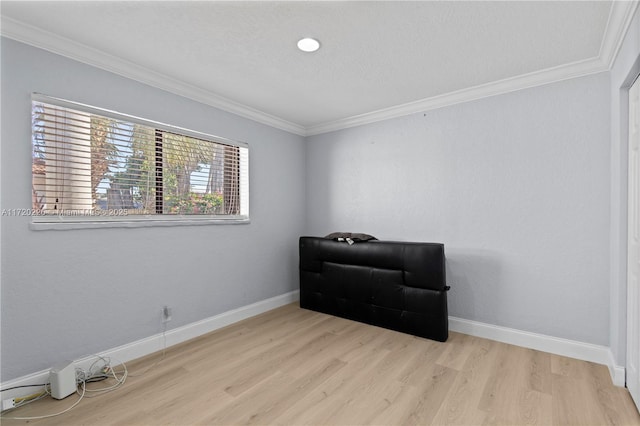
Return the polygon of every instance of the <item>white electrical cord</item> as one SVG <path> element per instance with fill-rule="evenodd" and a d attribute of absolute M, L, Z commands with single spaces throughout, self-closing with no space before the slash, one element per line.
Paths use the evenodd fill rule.
<path fill-rule="evenodd" d="M 0 419 L 27 420 L 35 420 L 53 417 L 61 415 L 76 407 L 83 399 L 97 396 L 115 390 L 123 385 L 128 375 L 127 366 L 122 362 L 118 362 L 123 368 L 123 372 L 115 372 L 111 365 L 111 358 L 95 355 L 98 359 L 91 364 L 88 371 L 76 367 L 76 380 L 82 389 L 82 393 L 76 391 L 80 396 L 78 400 L 72 405 L 66 409 L 57 413 L 39 416 L 25 417 L 8 417 L 0 415 Z M 110 377 L 114 378 L 116 383 L 107 387 L 96 389 L 87 389 L 87 384 L 96 379 L 103 380 Z M 42 396 L 15 406 L 13 410 L 50 394 L 50 392 L 45 385 L 45 392 Z M 101 361 L 103 362 L 102 367 L 96 370 L 97 365 Z M 94 392 L 98 394 L 89 397 L 88 392 Z"/>
<path fill-rule="evenodd" d="M 111 365 L 111 358 L 107 358 L 98 356 L 100 360 L 104 361 L 104 366 L 95 373 L 93 369 L 99 361 L 97 360 L 89 367 L 88 377 L 85 382 L 89 381 L 93 378 L 97 377 L 101 378 L 105 376 L 109 377 L 110 376 L 114 378 L 116 382 L 112 385 L 107 387 L 96 389 L 87 389 L 86 392 L 104 393 L 109 392 L 118 388 L 123 385 L 128 375 L 128 371 L 126 365 L 122 362 L 118 362 L 123 368 L 122 375 L 118 377 L 119 373 L 115 371 Z M 96 395 L 91 396 L 87 395 L 87 398 L 98 396 Z"/>
<path fill-rule="evenodd" d="M 82 392 L 78 400 L 72 405 L 66 409 L 60 412 L 53 414 L 39 416 L 25 417 L 7 417 L 1 416 L 5 419 L 22 420 L 35 420 L 53 417 L 61 415 L 69 411 L 75 407 L 81 402 L 85 395 L 86 391 L 86 386 L 85 382 L 82 382 Z"/>
<path fill-rule="evenodd" d="M 138 377 L 143 375 L 156 366 L 165 359 L 166 351 L 166 334 L 167 326 L 165 322 L 163 329 L 163 342 L 162 357 L 152 365 L 148 367 L 143 371 L 135 375 L 130 375 L 126 366 L 122 361 L 117 363 L 123 367 L 122 371 L 116 372 L 111 365 L 111 358 L 95 355 L 97 358 L 91 365 L 87 371 L 80 368 L 76 368 L 76 379 L 78 384 L 82 386 L 82 393 L 76 390 L 80 397 L 75 403 L 66 409 L 57 413 L 39 416 L 27 417 L 9 417 L 3 416 L 0 412 L 0 419 L 25 420 L 35 420 L 53 417 L 61 415 L 76 407 L 84 398 L 91 398 L 115 390 L 123 385 L 128 377 Z M 87 389 L 87 383 L 98 380 L 103 380 L 110 377 L 117 381 L 113 385 L 97 389 Z M 45 384 L 43 394 L 14 406 L 11 410 L 21 407 L 50 395 L 50 391 Z M 96 392 L 96 395 L 91 396 L 86 393 Z M 103 362 L 101 368 L 97 368 L 101 360 Z"/>
<path fill-rule="evenodd" d="M 157 361 L 155 363 L 148 367 L 143 371 L 139 373 L 134 374 L 130 374 L 127 376 L 132 377 L 138 377 L 142 376 L 155 367 L 161 362 L 165 359 L 166 351 L 166 336 L 167 326 L 166 321 L 163 325 L 163 334 L 162 332 L 163 342 L 162 357 Z"/>
<path fill-rule="evenodd" d="M 50 395 L 50 391 L 46 388 L 46 384 L 45 386 L 41 392 L 24 397 L 19 398 L 15 398 L 15 400 L 21 399 L 22 401 L 15 403 L 15 405 L 11 408 L 13 409 L 21 407 L 34 402 Z"/>

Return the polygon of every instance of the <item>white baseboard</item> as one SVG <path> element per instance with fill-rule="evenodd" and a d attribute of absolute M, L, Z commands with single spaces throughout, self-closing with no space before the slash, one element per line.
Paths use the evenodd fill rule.
<path fill-rule="evenodd" d="M 166 339 L 166 346 L 169 347 L 251 317 L 299 300 L 299 289 L 288 293 L 270 298 L 192 323 L 167 331 L 164 335 Z M 163 334 L 161 333 L 149 337 L 105 351 L 97 355 L 112 358 L 113 362 L 127 362 L 153 353 L 163 349 L 164 343 Z M 0 384 L 0 390 L 19 386 L 48 383 L 50 370 L 47 369 L 12 380 Z M 25 388 L 2 392 L 2 400 L 19 397 L 33 393 L 33 389 Z M 90 356 L 73 361 L 76 366 L 87 369 L 96 360 L 96 356 Z"/>
<path fill-rule="evenodd" d="M 449 317 L 449 329 L 453 331 L 524 347 L 605 365 L 609 368 L 613 383 L 617 386 L 625 386 L 625 368 L 615 364 L 613 354 L 608 347 L 564 339 L 453 317 Z M 167 347 L 172 346 L 251 317 L 299 300 L 299 291 L 297 290 L 264 300 L 170 330 L 165 333 Z M 163 334 L 160 333 L 149 337 L 102 352 L 98 355 L 112 358 L 115 361 L 127 362 L 161 350 L 163 346 Z M 12 380 L 0 384 L 0 389 L 48 382 L 49 370 L 44 370 Z M 30 394 L 32 390 L 23 388 L 3 392 L 2 399 L 9 399 Z M 95 355 L 73 361 L 75 365 L 87 369 L 95 359 Z"/>
<path fill-rule="evenodd" d="M 453 331 L 528 348 L 559 355 L 601 364 L 608 367 L 614 386 L 625 386 L 625 368 L 615 364 L 613 353 L 609 347 L 591 344 L 534 333 L 453 317 L 449 317 L 449 329 Z"/>

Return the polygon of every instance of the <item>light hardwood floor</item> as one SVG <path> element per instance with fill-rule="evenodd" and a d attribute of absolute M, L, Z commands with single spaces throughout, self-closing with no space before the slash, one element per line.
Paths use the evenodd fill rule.
<path fill-rule="evenodd" d="M 599 365 L 452 332 L 445 344 L 301 309 L 293 303 L 168 349 L 162 361 L 139 377 L 130 377 L 122 388 L 96 398 L 86 399 L 63 416 L 28 422 L 40 425 L 174 424 L 351 425 L 438 425 L 451 424 L 474 425 L 569 425 L 640 425 L 640 417 L 626 389 L 613 386 L 607 368 Z M 72 396 L 62 401 L 43 400 L 10 412 L 11 416 L 34 416 L 61 411 L 78 397 Z M 159 359 L 159 353 L 126 364 L 131 374 L 144 371 Z M 2 425 L 27 424 L 23 421 L 3 419 Z"/>

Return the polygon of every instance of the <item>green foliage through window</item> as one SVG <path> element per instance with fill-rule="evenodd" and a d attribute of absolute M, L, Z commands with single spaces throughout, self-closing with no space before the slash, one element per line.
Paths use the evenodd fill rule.
<path fill-rule="evenodd" d="M 102 115 L 96 113 L 93 108 L 89 111 L 34 100 L 32 113 L 33 127 L 33 209 L 38 211 L 40 216 L 70 216 L 69 212 L 85 212 L 84 216 L 107 216 L 110 211 L 126 212 L 126 216 L 145 217 L 164 215 L 185 216 L 248 217 L 248 147 L 213 138 L 195 137 L 193 132 L 147 123 L 140 119 L 128 120 L 126 116 Z"/>

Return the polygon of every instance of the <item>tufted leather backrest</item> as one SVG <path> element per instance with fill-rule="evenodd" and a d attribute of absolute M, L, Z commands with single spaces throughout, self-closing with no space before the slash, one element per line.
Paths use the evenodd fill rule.
<path fill-rule="evenodd" d="M 299 241 L 300 247 L 300 271 L 323 273 L 323 267 L 327 271 L 327 265 L 333 264 L 369 268 L 374 270 L 400 271 L 404 286 L 435 290 L 445 290 L 446 286 L 444 245 L 439 243 L 405 242 L 383 241 L 376 240 L 351 244 L 318 237 L 301 237 Z"/>

